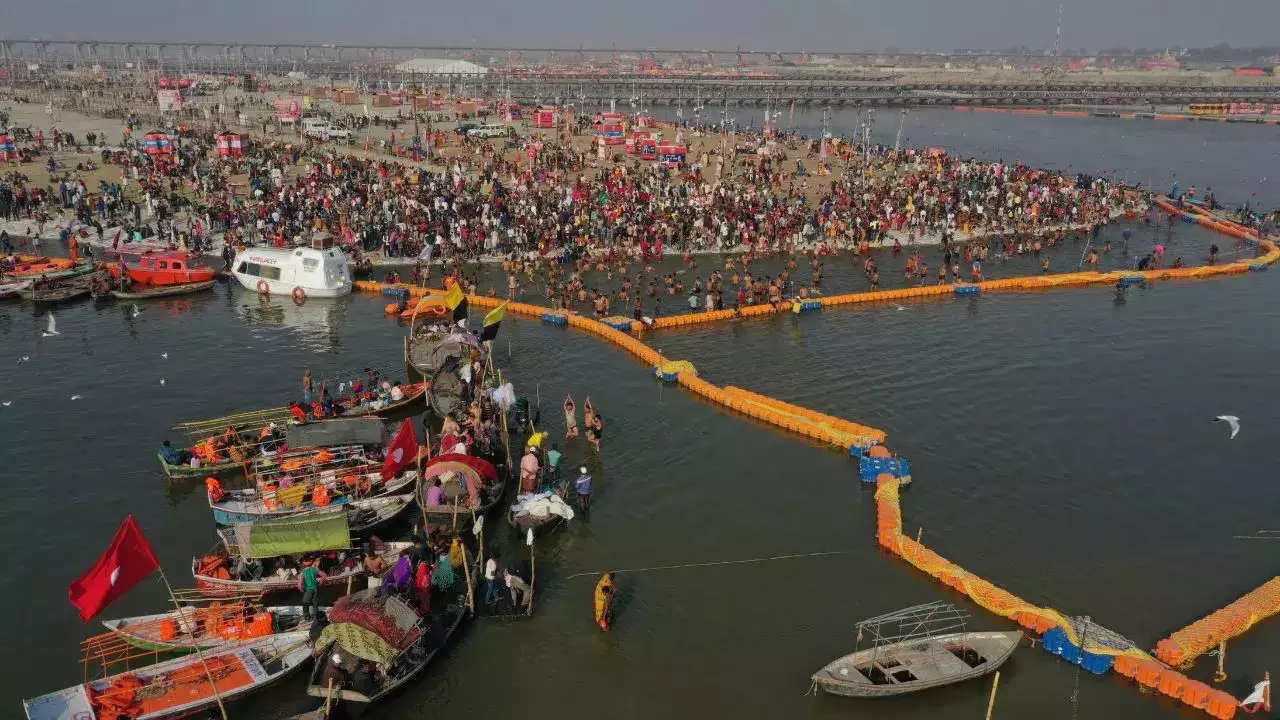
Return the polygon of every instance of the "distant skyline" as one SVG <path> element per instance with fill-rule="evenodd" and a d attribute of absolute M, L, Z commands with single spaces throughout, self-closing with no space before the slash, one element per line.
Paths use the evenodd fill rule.
<path fill-rule="evenodd" d="M 1226 42 L 1238 47 L 1280 43 L 1280 0 L 872 0 L 654 0 L 619 2 L 596 0 L 471 0 L 425 3 L 391 0 L 368 3 L 345 0 L 118 0 L 108 3 L 86 3 L 81 0 L 45 0 L 10 4 L 0 36 L 9 40 L 30 38 L 235 43 L 303 42 L 404 45 L 427 44 L 550 47 L 627 47 L 852 51 L 896 47 L 901 50 L 949 50 L 959 48 L 1054 47 L 1059 5 L 1063 5 L 1062 50 L 1122 47 L 1206 47 Z"/>

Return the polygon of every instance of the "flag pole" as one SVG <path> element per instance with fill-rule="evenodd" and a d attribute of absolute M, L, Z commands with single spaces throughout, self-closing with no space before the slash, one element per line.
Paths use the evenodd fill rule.
<path fill-rule="evenodd" d="M 222 720 L 228 720 L 226 709 L 211 671 L 205 659 L 204 652 L 195 638 L 194 628 L 190 625 L 186 614 L 178 601 L 162 567 L 157 562 L 157 569 L 177 613 L 179 623 L 192 641 L 192 644 L 209 681 L 221 715 Z"/>

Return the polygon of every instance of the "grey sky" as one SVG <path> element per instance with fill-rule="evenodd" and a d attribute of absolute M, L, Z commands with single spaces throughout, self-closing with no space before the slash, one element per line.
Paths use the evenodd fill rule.
<path fill-rule="evenodd" d="M 353 43 L 415 44 L 419 43 L 546 46 L 618 46 L 852 50 L 896 46 L 904 49 L 1013 46 L 1052 47 L 1059 0 L 582 0 L 373 0 L 113 0 L 105 3 L 80 0 L 14 0 L 6 9 L 0 35 L 7 39 L 39 37 L 65 39 Z M 1228 41 L 1235 46 L 1280 43 L 1280 0 L 1064 0 L 1063 48 L 1206 46 Z"/>

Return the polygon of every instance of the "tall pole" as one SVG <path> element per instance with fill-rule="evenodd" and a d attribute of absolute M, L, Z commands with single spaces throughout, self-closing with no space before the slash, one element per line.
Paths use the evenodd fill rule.
<path fill-rule="evenodd" d="M 211 671 L 205 659 L 204 651 L 196 641 L 194 629 L 178 601 L 163 569 L 157 565 L 158 571 L 177 613 L 179 622 L 183 630 L 192 641 L 193 646 L 206 674 L 219 709 L 222 720 L 228 720 L 226 709 Z"/>
<path fill-rule="evenodd" d="M 828 114 L 828 107 L 824 105 L 823 110 L 822 123 L 822 127 L 820 135 L 820 151 L 819 158 L 825 160 L 827 153 L 826 149 L 828 129 L 828 123 L 829 119 Z"/>
<path fill-rule="evenodd" d="M 904 108 L 901 112 L 900 123 L 895 141 L 894 151 L 895 155 L 900 149 L 901 141 L 903 129 L 908 110 Z"/>

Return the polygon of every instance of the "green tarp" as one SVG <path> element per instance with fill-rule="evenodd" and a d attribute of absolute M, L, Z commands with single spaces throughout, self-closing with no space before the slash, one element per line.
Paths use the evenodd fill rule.
<path fill-rule="evenodd" d="M 238 524 L 234 527 L 238 549 L 243 556 L 250 558 L 260 558 L 325 550 L 347 549 L 351 547 L 346 508 L 340 508 L 335 511 L 295 516 L 281 519 Z"/>

